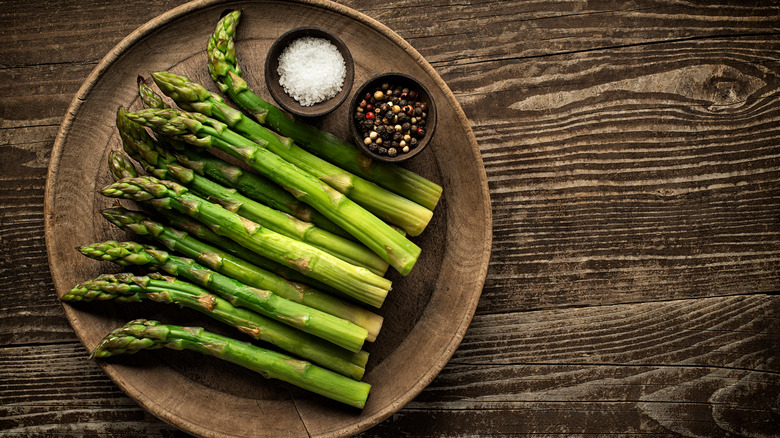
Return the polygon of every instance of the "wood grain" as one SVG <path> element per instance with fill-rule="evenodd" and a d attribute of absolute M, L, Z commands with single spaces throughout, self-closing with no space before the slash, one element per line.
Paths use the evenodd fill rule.
<path fill-rule="evenodd" d="M 776 437 L 778 395 L 778 233 L 780 229 L 778 182 L 778 2 L 448 1 L 391 0 L 379 2 L 342 1 L 376 19 L 406 38 L 436 69 L 460 101 L 480 145 L 491 190 L 494 224 L 493 256 L 478 313 L 450 364 L 415 401 L 362 436 L 579 436 L 611 435 Z M 0 434 L 10 436 L 186 436 L 134 406 L 86 355 L 53 296 L 43 239 L 43 184 L 54 137 L 72 96 L 100 58 L 138 26 L 180 2 L 127 2 L 5 2 L 0 12 L 0 175 L 0 315 L 0 361 L 22 365 L 24 370 L 0 366 Z M 88 386 L 62 376 L 83 376 Z"/>
<path fill-rule="evenodd" d="M 384 317 L 383 334 L 370 346 L 371 364 L 366 367 L 365 381 L 372 385 L 370 399 L 360 413 L 328 405 L 324 400 L 273 382 L 261 381 L 256 374 L 207 360 L 199 367 L 192 367 L 193 357 L 181 354 L 169 360 L 160 355 L 145 360 L 143 368 L 129 360 L 103 365 L 104 370 L 124 391 L 153 414 L 193 434 L 216 437 L 244 436 L 251 429 L 256 436 L 347 436 L 363 430 L 389 416 L 414 397 L 441 370 L 458 345 L 474 313 L 487 269 L 491 239 L 490 205 L 485 174 L 473 135 L 462 111 L 444 83 L 409 45 L 373 20 L 338 5 L 313 0 L 300 2 L 268 2 L 231 4 L 214 1 L 188 5 L 161 16 L 126 39 L 105 57 L 78 93 L 56 139 L 49 168 L 44 209 L 46 242 L 53 282 L 60 296 L 78 283 L 105 272 L 104 263 L 73 255 L 75 246 L 123 237 L 100 216 L 99 211 L 117 201 L 97 194 L 111 180 L 106 166 L 108 151 L 120 149 L 115 129 L 116 108 L 137 106 L 137 74 L 168 69 L 197 79 L 208 70 L 204 44 L 226 6 L 243 10 L 237 45 L 243 71 L 262 73 L 267 49 L 283 30 L 289 16 L 300 17 L 295 25 L 330 26 L 350 48 L 355 61 L 355 77 L 361 81 L 394 67 L 410 73 L 428 89 L 440 115 L 439 130 L 431 145 L 416 162 L 420 174 L 437 180 L 444 190 L 447 202 L 441 202 L 424 238 L 414 239 L 423 251 L 409 276 L 391 275 L 394 293 L 379 310 Z M 91 350 L 109 331 L 138 316 L 125 309 L 102 312 L 66 305 L 65 314 L 80 340 Z M 335 135 L 346 138 L 350 118 L 344 105 L 318 122 Z M 377 41 L 375 46 L 386 58 L 360 44 L 366 37 Z M 246 75 L 246 80 L 260 91 L 264 80 Z M 208 324 L 199 318 L 188 318 L 188 327 Z M 257 409 L 268 412 L 266 416 L 255 416 Z"/>
<path fill-rule="evenodd" d="M 771 402 L 780 394 L 780 364 L 767 349 L 776 349 L 780 325 L 776 296 L 756 295 L 528 312 L 476 316 L 458 352 L 439 376 L 405 409 L 361 436 L 480 436 L 479 425 L 491 425 L 491 434 L 597 434 L 605 429 L 624 433 L 691 436 L 766 435 L 768 425 L 777 424 L 778 414 L 751 396 L 765 393 Z M 33 423 L 42 424 L 49 413 L 41 407 L 50 404 L 66 405 L 69 411 L 91 413 L 97 423 L 83 425 L 84 430 L 98 431 L 107 426 L 96 419 L 113 414 L 141 423 L 148 434 L 162 433 L 154 421 L 143 421 L 142 412 L 126 399 L 92 362 L 84 363 L 85 351 L 79 345 L 67 344 L 55 348 L 25 347 L 6 349 L 0 361 L 3 370 L 0 387 L 6 388 L 16 383 L 32 386 L 28 374 L 48 376 L 51 380 L 23 390 L 9 391 L 8 422 L 24 415 L 38 417 Z M 104 431 L 121 437 L 121 423 Z M 739 415 L 748 415 L 756 422 L 739 422 Z"/>

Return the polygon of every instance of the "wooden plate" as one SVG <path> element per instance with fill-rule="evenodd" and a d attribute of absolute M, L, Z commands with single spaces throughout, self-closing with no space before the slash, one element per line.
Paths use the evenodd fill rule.
<path fill-rule="evenodd" d="M 240 8 L 243 13 L 237 36 L 237 50 L 246 81 L 266 99 L 270 99 L 263 86 L 264 54 L 275 39 L 291 28 L 308 25 L 328 28 L 349 44 L 355 63 L 355 79 L 359 84 L 377 73 L 399 69 L 421 80 L 434 95 L 439 109 L 439 125 L 432 145 L 407 166 L 444 186 L 444 195 L 426 232 L 414 239 L 424 251 L 413 271 L 405 278 L 389 273 L 395 285 L 380 313 L 387 318 L 377 341 L 367 347 L 371 354 L 365 380 L 374 385 L 366 407 L 361 411 L 339 405 L 280 382 L 270 381 L 236 366 L 194 353 L 156 350 L 99 363 L 120 388 L 156 416 L 192 434 L 204 436 L 346 436 L 373 426 L 405 405 L 438 374 L 458 346 L 475 311 L 488 266 L 491 244 L 491 211 L 486 178 L 479 151 L 466 118 L 451 91 L 422 56 L 396 34 L 373 19 L 338 4 L 317 0 L 289 2 L 265 1 L 240 2 L 196 1 L 169 11 L 133 32 L 105 57 L 75 96 L 56 139 L 49 170 L 45 203 L 45 232 L 51 272 L 59 296 L 76 284 L 104 273 L 122 270 L 110 264 L 91 260 L 74 251 L 76 246 L 109 239 L 129 239 L 100 216 L 98 212 L 116 202 L 98 195 L 98 190 L 111 182 L 106 163 L 109 151 L 121 149 L 114 122 L 117 106 L 139 108 L 135 77 L 164 69 L 187 75 L 216 92 L 207 71 L 205 45 L 224 8 Z M 176 324 L 203 326 L 214 331 L 225 330 L 193 312 L 155 304 L 86 303 L 63 306 L 68 319 L 86 348 L 91 351 L 107 332 L 133 318 L 143 317 Z M 347 107 L 343 105 L 316 123 L 343 139 L 349 138 Z"/>

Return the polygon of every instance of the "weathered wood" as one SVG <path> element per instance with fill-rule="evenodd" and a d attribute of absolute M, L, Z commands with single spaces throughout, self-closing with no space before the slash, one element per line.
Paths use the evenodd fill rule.
<path fill-rule="evenodd" d="M 393 292 L 379 310 L 384 317 L 383 333 L 370 347 L 372 362 L 362 379 L 372 385 L 370 399 L 359 413 L 325 405 L 325 400 L 276 384 L 261 384 L 256 374 L 212 371 L 224 369 L 222 364 L 208 363 L 194 373 L 189 371 L 192 356 L 180 355 L 172 360 L 150 360 L 145 367 L 108 364 L 103 369 L 120 387 L 152 413 L 192 434 L 228 437 L 241 436 L 251 429 L 259 436 L 341 436 L 353 434 L 376 424 L 408 402 L 441 370 L 458 345 L 474 313 L 487 271 L 492 233 L 487 182 L 477 146 L 466 119 L 451 92 L 426 62 L 403 40 L 379 24 L 340 5 L 311 0 L 282 3 L 268 2 L 242 4 L 243 15 L 236 45 L 246 80 L 266 97 L 261 76 L 268 47 L 285 29 L 279 25 L 290 16 L 298 16 L 308 25 L 327 26 L 351 47 L 357 83 L 394 68 L 414 76 L 437 103 L 437 133 L 430 146 L 415 160 L 416 171 L 442 185 L 446 201 L 440 202 L 424 236 L 413 240 L 423 251 L 410 274 L 403 276 L 390 274 Z M 105 270 L 101 263 L 73 254 L 76 246 L 109 239 L 120 239 L 121 233 L 105 221 L 98 212 L 115 201 L 97 193 L 110 181 L 106 158 L 108 151 L 120 149 L 116 132 L 116 107 L 131 108 L 137 99 L 137 74 L 168 69 L 197 79 L 207 72 L 205 46 L 226 4 L 214 1 L 188 5 L 156 19 L 151 25 L 127 38 L 103 59 L 71 105 L 52 152 L 44 209 L 46 242 L 53 282 L 59 296 L 83 280 L 95 277 Z M 94 312 L 74 306 L 65 306 L 65 313 L 79 339 L 91 349 L 113 328 L 126 323 L 129 312 Z M 347 105 L 317 120 L 327 130 L 344 139 L 348 129 Z M 267 416 L 254 416 L 258 408 L 268 412 Z M 366 38 L 376 41 L 372 46 L 361 45 Z M 186 325 L 202 325 L 201 319 L 194 319 Z"/>
<path fill-rule="evenodd" d="M 778 352 L 778 296 L 761 294 L 780 290 L 778 159 L 778 2 L 725 1 L 692 3 L 665 1 L 634 3 L 607 1 L 465 2 L 391 0 L 379 3 L 350 0 L 341 3 L 362 11 L 404 36 L 442 75 L 468 116 L 484 157 L 493 202 L 494 234 L 493 257 L 477 315 L 456 355 L 438 378 L 408 406 L 361 436 L 619 435 L 688 436 L 777 436 Z M 54 137 L 72 97 L 101 57 L 138 26 L 181 2 L 6 1 L 0 9 L 0 287 L 0 364 L 0 434 L 11 436 L 187 436 L 147 414 L 121 392 L 85 354 L 54 296 L 43 240 L 43 186 Z"/>
<path fill-rule="evenodd" d="M 755 295 L 514 313 L 476 316 L 451 364 L 405 409 L 361 436 L 481 436 L 489 424 L 491 434 L 517 433 L 522 434 L 597 434 L 604 429 L 626 433 L 725 436 L 730 433 L 752 436 L 770 435 L 779 418 L 770 405 L 780 391 L 780 363 L 770 353 L 780 332 L 778 296 Z M 0 427 L 15 430 L 7 424 L 53 424 L 81 414 L 91 420 L 72 425 L 62 434 L 100 432 L 112 436 L 127 436 L 124 427 L 154 435 L 166 430 L 164 426 L 144 416 L 86 356 L 86 350 L 77 342 L 55 345 L 4 348 L 0 354 L 0 386 L 7 399 Z M 61 407 L 59 416 L 45 408 L 53 405 Z M 118 424 L 104 424 L 113 417 Z M 741 421 L 746 415 L 754 421 Z"/>

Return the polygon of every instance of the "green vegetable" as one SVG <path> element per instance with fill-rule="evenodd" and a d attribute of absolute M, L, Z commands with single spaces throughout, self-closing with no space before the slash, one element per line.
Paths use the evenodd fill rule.
<path fill-rule="evenodd" d="M 192 169 L 199 174 L 207 177 L 225 186 L 234 188 L 251 199 L 315 225 L 320 228 L 346 238 L 353 239 L 351 235 L 333 223 L 323 215 L 304 203 L 294 198 L 291 194 L 275 183 L 255 173 L 250 172 L 229 163 L 209 153 L 201 152 L 184 147 L 178 141 L 170 141 L 172 151 L 181 164 Z M 146 108 L 166 109 L 171 107 L 144 82 L 143 78 L 138 77 L 139 93 Z"/>
<path fill-rule="evenodd" d="M 178 252 L 222 274 L 235 279 L 247 285 L 269 290 L 282 297 L 350 321 L 366 329 L 368 333 L 367 341 L 374 342 L 383 322 L 383 318 L 379 315 L 308 286 L 288 280 L 219 249 L 202 242 L 186 233 L 152 220 L 142 212 L 130 211 L 120 207 L 112 207 L 101 212 L 109 221 L 123 229 L 154 240 L 166 246 L 169 250 Z"/>
<path fill-rule="evenodd" d="M 247 308 L 280 322 L 331 342 L 353 352 L 360 352 L 367 335 L 366 330 L 348 321 L 281 297 L 269 291 L 248 286 L 200 265 L 189 259 L 181 258 L 160 250 L 133 242 L 107 241 L 79 247 L 81 253 L 97 260 L 111 261 L 122 266 L 152 266 L 175 276 L 180 276 L 208 289 L 237 306 Z"/>
<path fill-rule="evenodd" d="M 132 156 L 151 174 L 158 178 L 175 180 L 186 186 L 196 194 L 269 229 L 294 239 L 305 242 L 352 264 L 365 267 L 382 276 L 386 271 L 389 265 L 365 246 L 318 228 L 313 225 L 254 201 L 238 193 L 235 189 L 227 188 L 196 173 L 191 169 L 180 165 L 175 156 L 162 145 L 157 142 L 142 128 L 127 120 L 124 110 L 120 108 L 117 114 L 117 123 L 124 148 Z"/>
<path fill-rule="evenodd" d="M 129 161 L 125 155 L 120 152 L 114 151 L 109 152 L 109 170 L 115 180 L 126 178 L 138 177 L 138 173 L 133 164 Z"/>
<path fill-rule="evenodd" d="M 185 327 L 162 324 L 156 321 L 139 319 L 132 321 L 108 334 L 92 352 L 91 357 L 103 358 L 121 354 L 132 354 L 144 349 L 169 348 L 175 350 L 190 350 L 219 358 L 257 372 L 267 378 L 282 380 L 321 395 L 358 408 L 364 408 L 370 389 L 370 385 L 347 377 L 295 358 L 230 338 L 209 332 L 199 327 Z"/>
<path fill-rule="evenodd" d="M 312 206 L 366 245 L 403 275 L 407 275 L 419 258 L 420 248 L 378 218 L 311 174 L 284 160 L 261 145 L 257 144 L 227 128 L 225 124 L 200 114 L 173 110 L 159 110 L 148 109 L 127 114 L 128 119 L 150 128 L 163 135 L 169 135 L 198 147 L 215 147 L 238 158 L 270 179 L 283 186 L 297 198 Z M 337 185 L 346 181 L 330 180 L 329 183 Z"/>
<path fill-rule="evenodd" d="M 282 265 L 245 248 L 228 239 L 216 234 L 201 223 L 185 215 L 164 208 L 156 210 L 174 228 L 185 231 L 198 238 L 210 243 L 235 256 L 244 259 L 261 268 L 291 281 L 297 282 L 315 287 L 326 292 L 342 296 L 343 294 L 332 287 L 302 274 L 298 271 Z M 109 168 L 116 181 L 118 175 L 137 176 L 136 170 L 128 160 L 124 159 L 115 160 L 109 157 Z"/>
<path fill-rule="evenodd" d="M 216 119 L 226 124 L 233 130 L 250 140 L 263 146 L 283 159 L 308 172 L 331 186 L 385 221 L 399 226 L 413 236 L 420 235 L 432 218 L 432 211 L 424 207 L 340 168 L 302 149 L 291 140 L 273 133 L 242 113 L 225 104 L 222 99 L 212 95 L 208 90 L 186 77 L 167 72 L 156 72 L 151 75 L 162 91 L 182 108 L 188 111 L 195 111 Z"/>
<path fill-rule="evenodd" d="M 188 215 L 209 226 L 216 233 L 232 240 L 238 244 L 311 277 L 330 285 L 356 299 L 379 308 L 384 300 L 391 287 L 390 281 L 363 268 L 352 265 L 319 249 L 269 230 L 232 212 L 192 194 L 183 186 L 170 181 L 160 180 L 153 177 L 139 177 L 121 180 L 102 189 L 101 193 L 108 197 L 122 198 L 146 202 L 162 209 L 172 209 Z"/>
<path fill-rule="evenodd" d="M 442 187 L 407 169 L 388 163 L 374 161 L 356 147 L 289 115 L 255 94 L 241 77 L 242 73 L 236 58 L 235 33 L 241 15 L 241 11 L 231 11 L 220 20 L 208 42 L 207 52 L 211 77 L 223 93 L 227 94 L 236 104 L 245 110 L 260 123 L 282 135 L 293 139 L 298 145 L 323 158 L 355 174 L 390 190 L 433 211 L 441 196 Z"/>
<path fill-rule="evenodd" d="M 155 273 L 143 277 L 123 272 L 122 274 L 106 274 L 78 285 L 61 297 L 62 301 L 71 302 L 112 301 L 124 303 L 148 300 L 166 304 L 174 304 L 196 310 L 228 325 L 232 326 L 255 339 L 267 342 L 298 356 L 360 381 L 364 373 L 369 353 L 363 351 L 353 353 L 322 340 L 243 308 L 233 306 L 230 302 L 215 295 L 193 284 Z"/>

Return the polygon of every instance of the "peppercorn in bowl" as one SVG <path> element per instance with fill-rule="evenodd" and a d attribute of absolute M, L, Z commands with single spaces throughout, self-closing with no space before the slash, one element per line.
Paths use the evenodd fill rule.
<path fill-rule="evenodd" d="M 436 107 L 431 95 L 425 87 L 411 76 L 401 73 L 386 73 L 375 76 L 362 85 L 354 95 L 349 110 L 350 128 L 356 142 L 368 155 L 377 160 L 388 162 L 401 162 L 418 155 L 430 143 L 436 124 Z"/>

